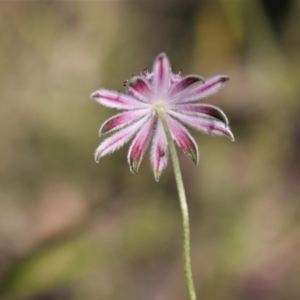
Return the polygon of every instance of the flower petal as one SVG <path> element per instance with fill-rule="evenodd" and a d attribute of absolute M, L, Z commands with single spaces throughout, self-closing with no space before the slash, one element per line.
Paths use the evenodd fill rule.
<path fill-rule="evenodd" d="M 133 124 L 132 124 L 119 131 L 103 141 L 96 150 L 95 153 L 95 159 L 97 163 L 102 156 L 109 154 L 120 148 L 131 139 L 134 134 L 148 121 L 149 117 L 149 115 L 148 115 Z"/>
<path fill-rule="evenodd" d="M 168 145 L 166 136 L 161 122 L 159 121 L 157 124 L 156 130 L 153 139 L 151 151 L 151 155 L 150 157 L 156 181 L 159 181 L 160 176 L 162 172 L 166 167 L 168 162 Z"/>
<path fill-rule="evenodd" d="M 138 120 L 143 117 L 148 113 L 149 113 L 149 109 L 140 109 L 136 110 L 132 110 L 124 112 L 121 113 L 113 116 L 103 123 L 99 130 L 99 136 L 101 136 L 104 134 L 123 128 L 123 127 L 132 123 Z"/>
<path fill-rule="evenodd" d="M 160 53 L 155 60 L 153 67 L 153 73 L 154 77 L 153 78 L 154 82 L 155 95 L 156 97 L 163 96 L 164 96 L 164 94 L 168 89 L 170 84 L 171 68 L 169 61 L 165 53 Z"/>
<path fill-rule="evenodd" d="M 128 161 L 130 169 L 133 173 L 137 174 L 140 164 L 147 149 L 151 138 L 152 137 L 153 129 L 154 125 L 157 120 L 157 118 L 151 118 L 142 128 L 137 134 L 130 147 L 128 153 Z"/>
<path fill-rule="evenodd" d="M 234 141 L 234 137 L 230 129 L 226 124 L 215 119 L 204 118 L 199 116 L 187 115 L 169 110 L 168 113 L 172 116 L 174 117 L 181 122 L 191 127 L 204 133 L 214 135 L 225 136 L 229 137 L 232 141 Z"/>
<path fill-rule="evenodd" d="M 203 77 L 196 75 L 188 75 L 180 80 L 180 81 L 172 86 L 168 94 L 168 97 L 172 98 L 172 97 L 188 88 L 193 84 L 197 82 L 201 82 L 204 83 L 205 81 Z"/>
<path fill-rule="evenodd" d="M 205 117 L 211 117 L 223 122 L 228 126 L 229 122 L 228 123 L 228 119 L 223 111 L 217 107 L 207 104 L 177 104 L 172 107 L 172 109 L 181 113 L 184 113 L 197 115 Z"/>
<path fill-rule="evenodd" d="M 126 95 L 118 92 L 106 90 L 104 89 L 100 89 L 93 93 L 92 93 L 90 97 L 94 99 L 99 103 L 105 106 L 118 109 L 135 109 L 148 107 L 148 105 L 129 95 Z"/>
<path fill-rule="evenodd" d="M 177 145 L 183 150 L 185 154 L 189 156 L 195 164 L 198 164 L 199 158 L 199 154 L 198 147 L 195 141 L 186 128 L 176 120 L 169 116 L 167 116 L 167 121 L 173 138 Z"/>
<path fill-rule="evenodd" d="M 152 98 L 152 94 L 153 94 L 150 86 L 146 80 L 139 76 L 134 76 L 129 80 L 128 84 L 129 90 L 128 88 L 129 93 L 133 94 L 135 97 L 146 103 L 150 103 L 149 99 Z"/>
<path fill-rule="evenodd" d="M 184 91 L 173 98 L 173 102 L 178 103 L 186 103 L 198 100 L 206 97 L 211 95 L 215 93 L 221 88 L 224 86 L 225 82 L 229 80 L 229 77 L 224 75 L 220 75 L 211 78 L 207 80 L 204 84 L 198 85 L 189 89 L 186 91 Z"/>

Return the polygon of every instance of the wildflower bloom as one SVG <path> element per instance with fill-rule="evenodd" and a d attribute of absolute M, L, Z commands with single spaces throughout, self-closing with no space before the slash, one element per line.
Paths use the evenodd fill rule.
<path fill-rule="evenodd" d="M 206 80 L 196 75 L 188 75 L 183 77 L 179 74 L 172 73 L 169 61 L 166 55 L 162 53 L 155 59 L 152 72 L 143 71 L 140 76 L 134 76 L 126 82 L 126 93 L 121 93 L 104 89 L 100 89 L 91 94 L 91 98 L 105 106 L 118 109 L 123 111 L 104 122 L 99 131 L 100 136 L 114 132 L 111 136 L 105 139 L 95 151 L 95 158 L 98 163 L 100 158 L 117 150 L 133 138 L 128 153 L 128 163 L 132 172 L 137 173 L 141 162 L 148 147 L 151 142 L 151 162 L 157 182 L 161 173 L 168 163 L 168 144 L 163 125 L 158 114 L 159 110 L 164 112 L 167 123 L 173 139 L 177 146 L 197 164 L 199 159 L 199 154 L 197 144 L 185 126 L 188 126 L 204 133 L 229 137 L 233 142 L 234 138 L 228 124 L 228 120 L 223 111 L 212 105 L 194 102 L 217 92 L 229 80 L 228 76 L 218 75 Z"/>

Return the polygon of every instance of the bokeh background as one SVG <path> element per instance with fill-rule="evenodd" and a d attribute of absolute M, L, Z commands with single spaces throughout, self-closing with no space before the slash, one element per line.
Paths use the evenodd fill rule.
<path fill-rule="evenodd" d="M 92 155 L 100 140 L 97 134 L 101 123 L 116 112 L 89 100 L 90 93 L 101 87 L 122 91 L 124 81 L 144 68 L 151 68 L 154 57 L 163 50 L 170 58 L 174 72 L 193 73 L 208 77 L 218 74 L 228 74 L 231 78 L 225 88 L 205 101 L 223 109 L 229 118 L 237 142 L 232 143 L 227 139 L 194 134 L 200 147 L 201 157 L 197 167 L 180 152 L 180 157 L 190 210 L 191 224 L 192 263 L 198 298 L 209 300 L 261 300 L 300 300 L 300 161 L 299 157 L 300 137 L 300 0 L 245 0 L 63 1 L 20 1 L 0 1 L 0 300 L 80 300 L 84 299 L 125 300 L 175 300 L 188 299 L 183 272 L 181 216 L 171 164 L 162 175 L 159 183 L 155 183 L 147 154 L 137 176 L 130 173 L 126 161 L 126 147 L 96 164 Z"/>

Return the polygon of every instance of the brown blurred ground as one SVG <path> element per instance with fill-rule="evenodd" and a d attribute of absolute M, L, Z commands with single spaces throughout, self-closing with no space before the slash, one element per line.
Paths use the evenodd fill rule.
<path fill-rule="evenodd" d="M 0 1 L 0 300 L 24 300 L 99 299 L 146 300 L 187 299 L 181 255 L 181 218 L 171 165 L 165 170 L 159 183 L 155 183 L 147 155 L 136 177 L 128 171 L 125 148 L 95 164 L 93 157 L 94 148 L 101 142 L 96 133 L 102 122 L 115 112 L 89 100 L 90 93 L 100 87 L 122 90 L 123 81 L 146 67 L 151 68 L 154 57 L 163 50 L 170 57 L 175 73 L 182 68 L 184 74 L 193 73 L 207 77 L 221 73 L 230 75 L 231 80 L 223 90 L 205 101 L 220 107 L 228 114 L 236 140 L 235 144 L 224 138 L 214 138 L 195 133 L 201 154 L 199 166 L 195 167 L 186 157 L 180 155 L 191 215 L 192 261 L 198 298 L 209 300 L 243 299 L 284 300 L 300 299 L 299 279 L 300 275 L 300 161 L 299 157 L 300 135 L 300 113 L 299 109 L 300 87 L 300 1 L 218 0 L 208 1 Z"/>

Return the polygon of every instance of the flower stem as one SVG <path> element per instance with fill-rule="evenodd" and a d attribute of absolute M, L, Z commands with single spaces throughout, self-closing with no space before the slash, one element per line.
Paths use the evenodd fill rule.
<path fill-rule="evenodd" d="M 157 112 L 161 121 L 162 122 L 167 139 L 174 170 L 177 187 L 182 215 L 183 227 L 183 249 L 186 281 L 190 300 L 196 300 L 196 295 L 194 286 L 191 266 L 190 243 L 190 239 L 189 216 L 188 209 L 185 192 L 177 153 L 173 139 L 169 128 L 167 122 L 164 110 L 162 109 L 157 109 Z"/>

